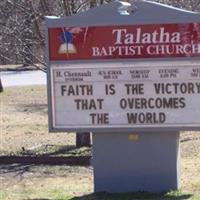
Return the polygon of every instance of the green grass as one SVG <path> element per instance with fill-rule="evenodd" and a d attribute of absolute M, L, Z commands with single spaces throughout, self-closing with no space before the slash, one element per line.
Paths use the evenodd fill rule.
<path fill-rule="evenodd" d="M 1 191 L 0 189 L 0 200 L 9 200 L 7 199 L 14 200 L 68 200 L 73 198 L 74 197 L 67 196 L 66 192 L 60 189 L 47 190 L 43 191 L 43 190 L 34 189 L 34 186 L 32 189 L 14 190 L 16 191 L 7 190 Z"/>
<path fill-rule="evenodd" d="M 67 194 L 67 191 L 60 189 L 45 190 L 45 191 L 34 189 L 27 189 L 29 190 L 17 191 L 12 191 L 12 195 L 11 195 L 9 190 L 5 191 L 0 191 L 0 194 L 3 200 L 11 199 L 16 200 L 199 200 L 200 196 L 193 196 L 190 194 L 186 194 L 179 191 L 173 191 L 166 193 L 157 194 L 153 193 L 142 192 L 132 193 L 121 193 L 117 194 L 103 193 L 96 193 L 77 197 L 73 196 Z"/>

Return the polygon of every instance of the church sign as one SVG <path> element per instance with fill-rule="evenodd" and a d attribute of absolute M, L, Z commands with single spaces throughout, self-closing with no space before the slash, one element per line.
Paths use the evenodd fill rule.
<path fill-rule="evenodd" d="M 137 129 L 162 128 L 169 128 L 181 130 L 190 129 L 197 130 L 200 126 L 200 65 L 198 59 L 200 56 L 200 23 L 195 22 L 191 23 L 158 24 L 124 25 L 94 26 L 49 27 L 48 31 L 50 74 L 50 78 L 51 90 L 50 94 L 51 102 L 51 130 L 72 131 L 81 130 L 88 131 L 122 129 L 130 130 L 133 128 Z M 194 61 L 191 60 L 177 61 L 176 58 L 194 58 Z"/>
<path fill-rule="evenodd" d="M 52 17 L 46 17 L 47 26 L 46 35 L 48 71 L 47 75 L 48 81 L 49 128 L 50 132 L 93 132 L 93 151 L 91 163 L 94 171 L 94 192 L 108 192 L 112 193 L 145 191 L 146 192 L 162 192 L 180 189 L 180 174 L 179 170 L 180 162 L 180 131 L 193 130 L 200 130 L 200 13 L 187 11 L 154 2 L 144 0 L 130 2 L 117 0 L 72 16 L 58 18 Z"/>

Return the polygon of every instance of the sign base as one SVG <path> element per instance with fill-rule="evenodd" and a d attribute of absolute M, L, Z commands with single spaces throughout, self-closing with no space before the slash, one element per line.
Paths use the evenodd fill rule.
<path fill-rule="evenodd" d="M 180 184 L 179 175 L 179 162 L 180 158 L 179 147 L 179 132 L 171 133 L 132 133 L 134 134 L 126 133 L 97 133 L 93 134 L 93 158 L 92 162 L 94 169 L 94 188 L 95 192 L 109 192 L 113 193 L 122 192 L 136 192 L 140 191 L 155 192 L 160 192 L 178 189 Z"/>

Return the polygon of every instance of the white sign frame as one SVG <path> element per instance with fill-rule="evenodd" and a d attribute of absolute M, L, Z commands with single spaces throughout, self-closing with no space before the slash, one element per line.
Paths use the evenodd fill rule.
<path fill-rule="evenodd" d="M 104 85 L 109 83 L 116 84 L 119 80 L 121 86 L 125 83 L 131 83 L 137 85 L 143 83 L 143 87 L 144 93 L 139 95 L 133 93 L 126 96 L 126 98 L 132 98 L 136 95 L 137 99 L 153 98 L 155 94 L 151 91 L 149 95 L 145 94 L 149 92 L 149 84 L 153 79 L 155 84 L 160 83 L 166 84 L 171 82 L 180 83 L 190 83 L 194 82 L 194 87 L 188 92 L 195 92 L 194 96 L 200 96 L 199 90 L 200 80 L 199 82 L 200 74 L 200 62 L 180 62 L 173 61 L 164 63 L 158 62 L 147 62 L 135 63 L 131 62 L 119 63 L 107 63 L 107 65 L 99 63 L 100 64 L 75 64 L 67 66 L 63 64 L 54 64 L 51 68 L 51 88 L 52 114 L 53 130 L 58 131 L 62 130 L 71 131 L 77 131 L 77 126 L 79 130 L 90 131 L 98 131 L 102 130 L 113 131 L 113 130 L 118 131 L 127 130 L 125 131 L 140 130 L 145 131 L 150 129 L 156 130 L 165 129 L 169 130 L 169 128 L 175 130 L 199 130 L 200 126 L 200 112 L 198 116 L 198 110 L 194 110 L 194 112 L 187 108 L 189 105 L 187 93 L 183 94 L 164 94 L 165 98 L 173 97 L 176 98 L 182 98 L 186 99 L 178 106 L 185 104 L 185 108 L 182 108 L 183 112 L 191 115 L 187 117 L 187 120 L 198 120 L 194 123 L 191 122 L 187 123 L 183 120 L 181 121 L 182 117 L 180 116 L 181 110 L 176 111 L 176 109 L 163 109 L 163 113 L 167 112 L 168 118 L 172 119 L 173 115 L 178 117 L 174 120 L 180 120 L 180 122 L 176 121 L 171 123 L 149 124 L 144 124 L 140 123 L 134 124 L 120 124 L 121 118 L 114 124 L 80 124 L 80 120 L 78 121 L 79 112 L 83 112 L 83 120 L 88 117 L 92 120 L 88 115 L 88 113 L 105 113 L 106 110 L 100 110 L 94 111 L 93 109 L 88 111 L 82 110 L 80 102 L 79 103 L 79 111 L 73 110 L 73 106 L 78 106 L 77 102 L 72 102 L 68 104 L 57 104 L 56 103 L 58 96 L 54 93 L 60 93 L 60 90 L 56 89 L 58 84 L 60 88 L 60 82 L 64 80 L 63 85 L 68 85 L 72 86 L 82 84 L 84 85 L 88 83 L 94 87 L 95 87 L 100 80 L 102 75 L 99 75 L 99 81 L 98 76 L 92 77 L 85 77 L 83 81 L 70 81 L 65 78 L 57 78 L 57 84 L 54 75 L 54 71 L 61 73 L 62 71 L 71 73 L 78 70 L 82 72 L 90 71 L 95 72 L 104 71 L 119 71 L 123 73 L 126 71 L 126 75 L 118 75 L 118 79 L 116 80 L 111 77 L 108 81 L 102 78 L 102 84 Z M 127 75 L 131 68 L 132 71 L 141 71 L 148 70 L 148 78 L 136 77 L 130 78 Z M 61 116 L 61 112 L 66 109 L 72 109 L 69 113 L 70 118 L 73 119 L 74 124 L 70 124 L 71 122 L 60 125 L 58 121 L 68 117 L 66 116 Z M 95 94 L 87 96 L 83 96 L 75 94 L 75 98 L 73 95 L 73 89 L 72 92 L 66 97 L 64 93 L 62 98 L 66 100 L 70 98 L 74 99 L 95 99 Z M 111 102 L 108 103 L 108 107 L 112 106 L 113 97 L 117 103 L 124 96 L 120 94 L 117 96 L 113 95 Z M 114 111 L 107 111 L 112 116 L 121 114 L 114 109 L 117 109 L 116 105 L 110 110 Z M 191 78 L 192 70 L 197 69 L 196 77 Z M 129 113 L 133 110 L 129 108 L 122 112 L 125 113 Z M 139 113 L 145 110 L 140 108 L 136 111 Z M 158 113 L 159 109 L 154 109 L 153 113 Z M 117 93 L 121 92 L 119 88 L 115 88 Z M 194 100 L 191 96 L 192 104 L 194 106 Z M 197 108 L 200 111 L 200 101 Z M 195 83 L 198 82 L 198 87 L 196 88 Z M 192 117 L 196 111 L 197 116 Z M 170 92 L 175 88 L 170 87 Z M 108 96 L 104 103 L 109 100 Z M 158 94 L 156 98 L 161 99 Z M 101 97 L 105 100 L 105 95 Z M 59 114 L 55 112 L 59 109 Z M 128 80 L 124 80 L 126 76 Z M 160 76 L 165 76 L 162 78 L 158 77 Z M 124 109 L 120 108 L 118 111 Z M 150 113 L 149 109 L 146 110 Z M 173 76 L 171 77 L 165 77 L 167 76 Z M 76 114 L 72 113 L 76 111 Z M 65 93 L 66 90 L 62 91 Z M 62 105 L 62 107 L 58 106 Z"/>

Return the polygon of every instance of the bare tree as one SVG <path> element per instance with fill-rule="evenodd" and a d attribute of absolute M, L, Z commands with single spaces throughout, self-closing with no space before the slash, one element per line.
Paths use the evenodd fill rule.
<path fill-rule="evenodd" d="M 25 65 L 30 64 L 45 70 L 46 66 L 44 56 L 44 21 L 44 16 L 48 15 L 67 16 L 88 10 L 90 8 L 106 3 L 110 2 L 112 0 L 45 0 L 1 0 L 0 3 L 0 64 L 8 64 L 10 63 L 23 64 Z M 155 0 L 155 1 L 171 5 L 189 10 L 200 11 L 200 0 Z"/>

